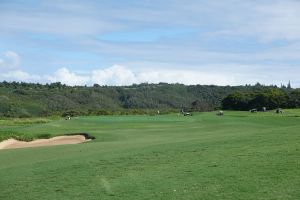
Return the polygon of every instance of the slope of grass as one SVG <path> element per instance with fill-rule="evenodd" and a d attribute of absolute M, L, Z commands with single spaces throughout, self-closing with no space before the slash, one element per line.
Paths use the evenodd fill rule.
<path fill-rule="evenodd" d="M 45 138 L 49 138 L 53 135 L 49 133 L 41 133 L 43 134 L 38 133 L 34 134 L 35 133 L 28 132 L 26 133 L 22 131 L 22 127 L 30 126 L 40 124 L 48 123 L 52 120 L 51 119 L 41 118 L 17 118 L 13 119 L 0 119 L 0 142 L 4 140 L 12 138 L 23 141 L 31 141 L 35 139 Z"/>
<path fill-rule="evenodd" d="M 268 199 L 300 199 L 300 135 L 299 110 L 287 110 L 283 116 L 272 113 L 225 112 L 225 116 L 221 117 L 217 116 L 213 113 L 198 113 L 191 117 L 185 117 L 176 114 L 160 116 L 123 116 L 83 117 L 75 118 L 69 121 L 61 120 L 51 120 L 46 123 L 41 123 L 6 125 L 3 121 L 0 128 L 0 133 L 9 130 L 27 135 L 49 134 L 53 136 L 67 133 L 86 132 L 96 137 L 94 141 L 78 145 L 66 145 L 62 146 L 8 150 L 0 150 L 0 199 L 128 199 L 132 200 L 149 199 L 243 199 L 247 200 Z"/>

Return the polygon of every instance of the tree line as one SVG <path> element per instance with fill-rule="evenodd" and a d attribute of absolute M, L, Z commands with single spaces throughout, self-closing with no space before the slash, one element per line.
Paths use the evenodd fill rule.
<path fill-rule="evenodd" d="M 300 89 L 289 89 L 275 88 L 269 89 L 271 88 L 265 88 L 264 90 L 247 92 L 243 91 L 237 91 L 230 94 L 222 100 L 222 105 L 223 109 L 232 110 L 247 110 L 254 109 L 263 110 L 263 108 L 270 110 L 280 108 L 300 108 Z"/>
<path fill-rule="evenodd" d="M 258 108 L 263 105 L 272 108 L 279 106 L 284 107 L 299 107 L 299 90 L 288 87 L 266 86 L 258 84 L 254 85 L 236 86 L 195 85 L 188 86 L 181 84 L 169 84 L 165 83 L 153 84 L 144 83 L 140 84 L 134 84 L 130 86 L 101 86 L 96 84 L 92 86 L 69 86 L 59 83 L 44 84 L 17 82 L 5 82 L 0 82 L 0 117 L 30 117 L 60 115 L 99 115 L 122 114 L 156 114 L 158 109 L 161 113 L 176 112 L 182 109 L 186 111 L 209 111 L 221 108 L 239 110 L 246 110 L 254 106 Z"/>

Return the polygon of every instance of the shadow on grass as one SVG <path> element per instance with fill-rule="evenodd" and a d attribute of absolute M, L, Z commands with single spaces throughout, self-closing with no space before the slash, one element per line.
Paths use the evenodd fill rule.
<path fill-rule="evenodd" d="M 80 135 L 84 136 L 85 138 L 86 139 L 91 139 L 92 140 L 97 139 L 95 137 L 90 135 L 91 134 L 85 133 L 67 133 L 69 134 L 65 134 L 65 136 Z"/>

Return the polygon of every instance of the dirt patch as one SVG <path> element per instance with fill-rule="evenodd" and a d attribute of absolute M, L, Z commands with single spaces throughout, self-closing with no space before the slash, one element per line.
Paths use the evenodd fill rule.
<path fill-rule="evenodd" d="M 15 140 L 16 139 L 10 139 L 0 142 L 0 150 L 3 149 L 8 149 L 23 148 L 32 147 L 51 146 L 58 145 L 73 144 L 77 144 L 81 143 L 92 140 L 87 138 L 85 135 L 67 135 L 65 136 L 59 136 L 48 139 L 39 139 L 32 141 L 28 142 Z"/>

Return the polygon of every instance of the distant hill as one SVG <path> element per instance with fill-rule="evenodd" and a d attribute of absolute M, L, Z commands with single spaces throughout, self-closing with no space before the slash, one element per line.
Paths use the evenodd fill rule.
<path fill-rule="evenodd" d="M 55 83 L 43 85 L 31 83 L 0 82 L 0 117 L 28 117 L 35 116 L 68 115 L 115 114 L 153 113 L 157 110 L 163 112 L 174 111 L 180 109 L 202 111 L 207 111 L 222 107 L 222 100 L 229 95 L 238 92 L 250 93 L 263 92 L 272 89 L 280 90 L 287 94 L 291 93 L 294 89 L 288 88 L 279 88 L 275 86 L 264 86 L 259 84 L 252 86 L 248 85 L 244 86 L 225 86 L 203 85 L 196 85 L 188 86 L 181 84 L 168 84 L 164 83 L 154 84 L 136 84 L 129 86 L 100 86 L 96 84 L 92 87 L 82 86 L 67 86 L 60 83 Z"/>

